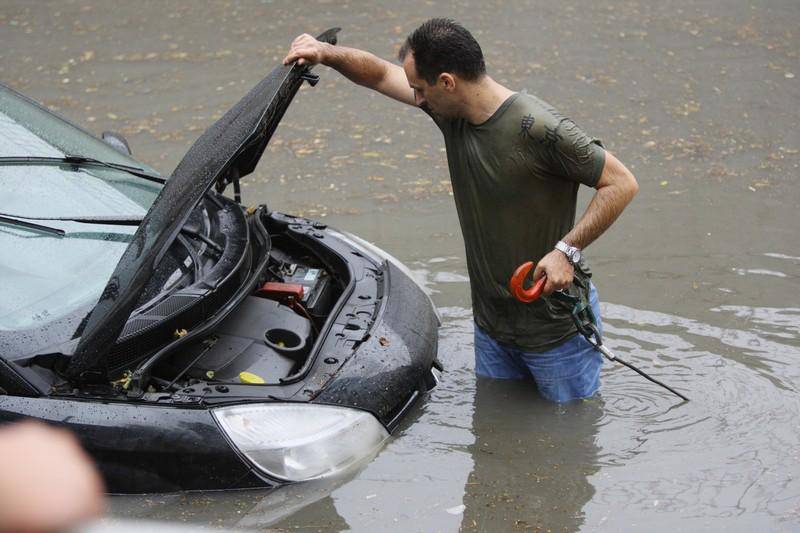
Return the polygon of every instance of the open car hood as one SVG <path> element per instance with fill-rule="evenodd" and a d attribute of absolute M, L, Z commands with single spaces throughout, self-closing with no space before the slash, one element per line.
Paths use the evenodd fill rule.
<path fill-rule="evenodd" d="M 216 181 L 241 178 L 253 171 L 285 111 L 304 80 L 314 83 L 317 79 L 310 74 L 310 67 L 294 64 L 287 66 L 280 65 L 271 72 L 221 118 L 204 132 L 191 147 L 175 169 L 139 226 L 87 320 L 67 370 L 67 377 L 80 380 L 88 370 L 105 372 L 105 356 L 114 345 L 133 311 L 162 254 L 170 245 L 203 196 Z M 333 28 L 318 36 L 319 40 L 335 44 L 338 28 Z"/>

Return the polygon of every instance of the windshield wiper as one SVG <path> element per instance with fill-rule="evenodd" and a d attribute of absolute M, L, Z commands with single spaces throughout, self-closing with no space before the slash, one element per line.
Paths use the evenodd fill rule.
<path fill-rule="evenodd" d="M 73 166 L 77 168 L 84 167 L 96 167 L 109 168 L 125 172 L 147 180 L 163 184 L 167 180 L 159 175 L 148 172 L 141 168 L 122 164 L 107 162 L 88 157 L 77 155 L 67 155 L 63 157 L 24 156 L 0 157 L 0 166 L 13 165 L 54 165 L 59 166 L 66 165 Z"/>
<path fill-rule="evenodd" d="M 5 224 L 32 230 L 56 235 L 63 238 L 67 233 L 61 229 L 16 219 L 4 216 L 0 216 L 0 224 Z"/>
<path fill-rule="evenodd" d="M 31 220 L 64 221 L 68 221 L 91 224 L 126 225 L 137 226 L 143 221 L 143 217 L 139 216 L 127 216 L 123 215 L 117 216 L 78 216 L 56 217 L 33 217 L 7 213 L 0 213 L 0 217 L 13 217 L 14 219 Z"/>

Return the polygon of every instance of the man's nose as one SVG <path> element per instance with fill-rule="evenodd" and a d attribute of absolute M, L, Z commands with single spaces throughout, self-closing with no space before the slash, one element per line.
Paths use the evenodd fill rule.
<path fill-rule="evenodd" d="M 421 106 L 426 103 L 425 98 L 418 92 L 416 90 L 414 94 L 415 98 L 415 102 L 417 106 Z"/>

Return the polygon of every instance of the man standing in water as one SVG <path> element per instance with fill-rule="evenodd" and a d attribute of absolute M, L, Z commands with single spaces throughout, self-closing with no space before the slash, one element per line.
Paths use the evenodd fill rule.
<path fill-rule="evenodd" d="M 481 48 L 469 31 L 451 20 L 436 18 L 425 22 L 408 37 L 399 53 L 402 68 L 365 51 L 322 43 L 307 34 L 296 37 L 283 63 L 330 65 L 352 81 L 404 103 L 422 108 L 436 123 L 444 135 L 453 191 L 465 244 L 475 323 L 476 373 L 480 376 L 504 379 L 535 379 L 540 395 L 556 403 L 592 396 L 598 389 L 602 357 L 577 331 L 568 311 L 541 299 L 531 304 L 520 303 L 508 291 L 508 282 L 517 265 L 537 257 L 534 280 L 546 275 L 545 296 L 557 290 L 569 290 L 591 303 L 599 322 L 599 303 L 587 269 L 580 251 L 602 234 L 616 219 L 638 190 L 636 179 L 620 161 L 553 108 L 530 94 L 514 92 L 487 76 Z M 596 188 L 595 195 L 578 223 L 574 224 L 578 184 Z"/>

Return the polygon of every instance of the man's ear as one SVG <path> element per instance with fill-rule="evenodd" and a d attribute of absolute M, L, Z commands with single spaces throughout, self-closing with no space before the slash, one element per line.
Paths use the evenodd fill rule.
<path fill-rule="evenodd" d="M 452 91 L 455 89 L 455 78 L 451 74 L 444 72 L 439 75 L 439 81 L 442 85 L 445 90 Z"/>

